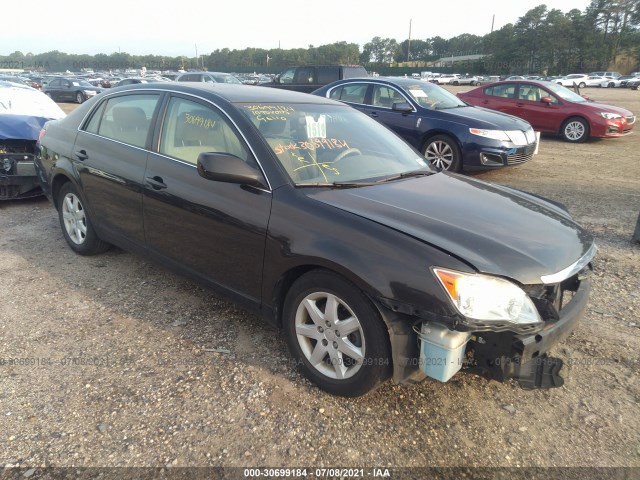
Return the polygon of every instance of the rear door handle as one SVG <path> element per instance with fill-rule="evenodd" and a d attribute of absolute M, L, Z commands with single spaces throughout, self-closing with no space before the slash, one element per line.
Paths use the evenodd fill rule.
<path fill-rule="evenodd" d="M 378 113 L 376 111 L 372 111 L 370 114 L 371 117 L 378 117 Z"/>
<path fill-rule="evenodd" d="M 147 184 L 152 188 L 156 190 L 159 190 L 167 188 L 167 185 L 164 183 L 162 178 L 158 176 L 153 176 L 155 177 L 146 177 L 145 179 Z"/>
<path fill-rule="evenodd" d="M 88 155 L 85 150 L 80 150 L 75 152 L 75 156 L 81 161 L 86 161 L 84 160 L 88 159 Z"/>
<path fill-rule="evenodd" d="M 517 102 L 516 105 L 519 107 L 523 107 L 525 104 L 521 102 Z"/>

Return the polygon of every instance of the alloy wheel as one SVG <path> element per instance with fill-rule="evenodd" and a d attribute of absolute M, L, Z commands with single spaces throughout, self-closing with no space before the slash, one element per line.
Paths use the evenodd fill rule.
<path fill-rule="evenodd" d="M 295 330 L 298 343 L 305 357 L 318 372 L 332 379 L 344 380 L 352 377 L 360 370 L 365 354 L 365 345 L 364 334 L 360 322 L 349 306 L 341 299 L 335 295 L 325 292 L 315 292 L 305 296 L 298 306 L 295 317 Z"/>
<path fill-rule="evenodd" d="M 78 245 L 82 245 L 85 241 L 87 233 L 87 221 L 84 209 L 78 197 L 72 193 L 68 193 L 64 198 L 62 205 L 62 215 L 66 232 L 71 240 Z"/>

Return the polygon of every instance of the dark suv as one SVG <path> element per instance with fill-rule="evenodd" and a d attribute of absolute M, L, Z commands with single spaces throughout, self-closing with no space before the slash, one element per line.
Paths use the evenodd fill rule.
<path fill-rule="evenodd" d="M 338 80 L 362 77 L 368 77 L 368 72 L 364 67 L 355 65 L 309 65 L 288 68 L 276 77 L 273 83 L 262 84 L 266 86 L 285 89 L 309 93 L 323 86 Z"/>

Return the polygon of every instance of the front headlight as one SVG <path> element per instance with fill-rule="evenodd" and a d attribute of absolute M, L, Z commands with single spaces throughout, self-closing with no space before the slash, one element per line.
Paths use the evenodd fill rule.
<path fill-rule="evenodd" d="M 489 322 L 502 323 L 507 322 L 522 326 L 543 323 L 533 303 L 523 290 L 513 283 L 502 278 L 479 274 L 472 274 L 437 268 L 433 268 L 434 273 L 441 283 L 457 310 L 473 323 L 473 320 L 484 323 Z"/>
<path fill-rule="evenodd" d="M 604 112 L 599 112 L 600 115 L 606 119 L 617 119 L 622 118 L 622 115 L 614 113 Z"/>
<path fill-rule="evenodd" d="M 483 137 L 501 141 L 511 141 L 511 140 L 505 131 L 497 130 L 491 130 L 472 128 L 468 128 L 471 134 Z"/>

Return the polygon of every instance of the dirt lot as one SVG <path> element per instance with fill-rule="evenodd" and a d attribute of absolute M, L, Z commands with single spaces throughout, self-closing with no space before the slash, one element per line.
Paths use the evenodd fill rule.
<path fill-rule="evenodd" d="M 430 380 L 411 386 L 386 385 L 364 397 L 353 400 L 328 396 L 309 383 L 291 366 L 283 337 L 278 331 L 188 281 L 142 259 L 116 249 L 97 257 L 78 257 L 65 245 L 54 209 L 45 199 L 0 204 L 0 270 L 3 300 L 0 305 L 0 465 L 33 468 L 48 466 L 138 466 L 161 467 L 200 466 L 424 467 L 444 466 L 465 467 L 640 467 L 640 318 L 640 245 L 630 243 L 640 206 L 640 130 L 628 137 L 574 145 L 543 136 L 539 156 L 519 167 L 476 175 L 480 178 L 526 190 L 563 202 L 579 222 L 595 235 L 600 249 L 595 261 L 594 289 L 586 316 L 573 335 L 553 353 L 565 360 L 563 388 L 533 392 L 464 373 L 445 384 Z M 591 98 L 625 106 L 640 115 L 640 91 L 589 89 Z M 8 359 L 23 359 L 20 364 L 8 365 Z"/>

